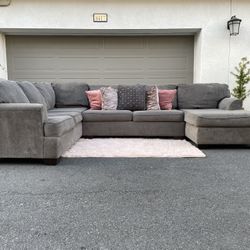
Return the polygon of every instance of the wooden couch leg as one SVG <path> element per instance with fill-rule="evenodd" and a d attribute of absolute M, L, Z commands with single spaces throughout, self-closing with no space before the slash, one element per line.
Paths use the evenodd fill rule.
<path fill-rule="evenodd" d="M 57 165 L 59 163 L 60 159 L 61 158 L 57 158 L 55 159 L 45 159 L 43 160 L 44 164 L 49 165 Z"/>

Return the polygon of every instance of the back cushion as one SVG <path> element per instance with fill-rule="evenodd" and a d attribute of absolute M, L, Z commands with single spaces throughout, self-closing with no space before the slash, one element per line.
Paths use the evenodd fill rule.
<path fill-rule="evenodd" d="M 13 81 L 3 80 L 4 79 L 0 80 L 0 103 L 30 103 L 27 97 L 23 91 L 18 85 L 16 82 Z"/>
<path fill-rule="evenodd" d="M 27 97 L 29 99 L 30 103 L 38 103 L 43 104 L 43 109 L 44 117 L 47 117 L 47 106 L 46 102 L 44 98 L 40 92 L 31 82 L 25 81 L 20 81 L 22 82 L 17 82 L 17 83 L 21 88 Z"/>
<path fill-rule="evenodd" d="M 68 82 L 70 83 L 53 83 L 52 85 L 54 89 L 56 97 L 56 107 L 77 106 L 82 106 L 87 107 L 89 104 L 88 99 L 86 93 L 89 89 L 89 88 L 88 84 L 84 83 Z"/>
<path fill-rule="evenodd" d="M 212 84 L 201 84 L 183 85 L 185 84 L 178 85 L 178 93 L 177 91 L 178 99 L 178 108 L 181 109 L 210 109 L 217 108 L 220 101 L 226 97 L 230 97 L 230 92 L 228 88 L 228 85 L 224 84 L 219 84 L 216 83 Z"/>
<path fill-rule="evenodd" d="M 159 85 L 157 86 L 159 90 L 174 90 L 178 88 L 177 85 L 171 84 L 169 85 Z M 177 94 L 176 94 L 174 99 L 172 103 L 172 109 L 177 109 Z"/>
<path fill-rule="evenodd" d="M 29 99 L 30 103 L 39 103 L 45 105 L 46 109 L 47 107 L 47 106 L 44 98 L 40 92 L 31 82 L 25 81 L 17 82 L 17 84 L 20 86 L 27 97 Z"/>
<path fill-rule="evenodd" d="M 34 83 L 35 86 L 40 92 L 44 98 L 47 105 L 48 110 L 53 109 L 55 106 L 55 93 L 51 84 L 50 83 L 46 83 L 40 82 L 38 83 Z"/>

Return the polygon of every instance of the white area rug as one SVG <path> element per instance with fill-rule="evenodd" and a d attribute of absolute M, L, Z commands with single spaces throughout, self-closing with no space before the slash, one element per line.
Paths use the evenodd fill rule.
<path fill-rule="evenodd" d="M 204 153 L 190 143 L 185 140 L 158 139 L 148 139 L 126 138 L 97 138 L 93 139 L 81 139 L 69 150 L 63 154 L 63 157 L 129 157 L 169 157 L 173 158 L 192 157 L 206 157 Z"/>

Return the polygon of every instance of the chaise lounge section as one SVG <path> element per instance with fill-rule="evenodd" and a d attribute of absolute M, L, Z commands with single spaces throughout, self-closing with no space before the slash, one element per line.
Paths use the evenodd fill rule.
<path fill-rule="evenodd" d="M 250 144 L 250 117 L 249 112 L 244 111 L 209 109 L 203 110 L 185 110 L 185 123 L 186 121 L 185 134 L 187 138 L 188 138 L 196 144 L 200 146 L 209 145 L 243 145 Z"/>

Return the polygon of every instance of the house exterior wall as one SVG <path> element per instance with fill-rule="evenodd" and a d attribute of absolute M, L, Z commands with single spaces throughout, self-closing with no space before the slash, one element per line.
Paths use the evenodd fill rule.
<path fill-rule="evenodd" d="M 174 0 L 129 0 L 125 1 L 119 0 L 77 0 L 71 1 L 65 0 L 57 1 L 45 0 L 41 1 L 37 0 L 12 0 L 10 7 L 0 7 L 0 32 L 11 33 L 12 30 L 19 34 L 26 32 L 32 32 L 36 29 L 46 29 L 53 34 L 53 30 L 59 30 L 65 34 L 70 34 L 70 30 L 89 30 L 89 33 L 100 30 L 113 30 L 114 36 L 117 30 L 123 31 L 132 30 L 149 30 L 154 31 L 167 30 L 165 31 L 178 30 L 184 32 L 189 29 L 197 30 L 195 35 L 194 68 L 194 82 L 202 82 L 200 83 L 213 82 L 228 83 L 231 89 L 234 87 L 234 78 L 230 73 L 238 63 L 241 57 L 248 56 L 250 60 L 250 45 L 249 41 L 250 35 L 250 0 Z M 231 38 L 225 24 L 233 14 L 242 19 L 240 35 Z M 92 16 L 94 12 L 104 12 L 109 14 L 109 20 L 107 23 L 93 23 Z M 245 103 L 246 107 L 250 109 L 250 96 Z M 1 49 L 5 47 L 2 35 L 0 45 Z M 6 72 L 0 68 L 0 75 L 5 76 Z M 5 55 L 1 56 L 0 60 L 4 62 Z"/>
<path fill-rule="evenodd" d="M 0 32 L 0 78 L 6 79 L 7 77 L 7 70 L 6 53 L 6 42 L 4 34 L 1 34 Z"/>

